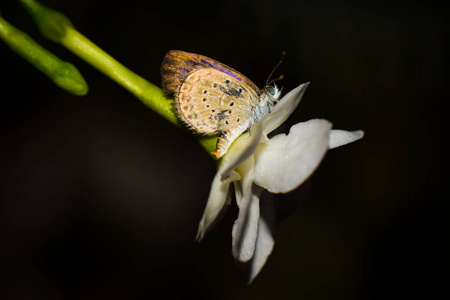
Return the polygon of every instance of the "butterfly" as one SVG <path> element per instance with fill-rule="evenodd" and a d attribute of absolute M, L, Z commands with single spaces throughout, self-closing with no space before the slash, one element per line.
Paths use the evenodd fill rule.
<path fill-rule="evenodd" d="M 274 83 L 268 84 L 261 90 L 250 80 L 239 72 L 217 61 L 202 55 L 176 50 L 172 50 L 166 53 L 161 66 L 162 86 L 166 94 L 173 94 L 175 99 L 174 106 L 178 117 L 187 127 L 200 134 L 207 135 L 219 135 L 215 151 L 210 153 L 218 159 L 224 155 L 234 140 L 247 131 L 259 120 L 270 112 L 282 93 Z"/>

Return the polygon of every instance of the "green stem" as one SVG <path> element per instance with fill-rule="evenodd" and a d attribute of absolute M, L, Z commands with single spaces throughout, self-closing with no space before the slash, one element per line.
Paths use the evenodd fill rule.
<path fill-rule="evenodd" d="M 178 127 L 185 128 L 179 120 L 172 106 L 173 100 L 165 95 L 162 90 L 133 72 L 121 64 L 75 29 L 69 19 L 60 13 L 43 5 L 39 1 L 33 0 L 19 0 L 36 22 L 43 35 L 56 42 L 61 44 L 125 88 L 140 100 L 147 106 Z M 209 153 L 215 150 L 217 137 L 204 137 L 196 135 L 195 136 L 204 149 Z"/>
<path fill-rule="evenodd" d="M 57 85 L 70 93 L 81 96 L 86 94 L 88 90 L 87 84 L 79 72 L 72 64 L 63 61 L 42 47 L 26 34 L 13 26 L 0 16 L 0 37 L 11 49 L 30 63 L 47 76 Z"/>
<path fill-rule="evenodd" d="M 177 126 L 181 125 L 173 109 L 172 105 L 173 99 L 167 97 L 161 89 L 141 77 L 124 66 L 76 30 L 72 28 L 66 28 L 66 35 L 60 40 L 61 44 L 100 71 L 121 85 L 125 88 L 150 108 Z"/>
<path fill-rule="evenodd" d="M 100 71 L 124 87 L 147 106 L 172 123 L 177 126 L 184 128 L 175 113 L 172 105 L 173 99 L 167 96 L 162 89 L 144 79 L 121 64 L 108 54 L 88 39 L 83 35 L 73 28 L 66 28 L 66 35 L 60 41 L 61 44 Z M 209 154 L 215 150 L 217 141 L 217 137 L 207 137 L 194 135 L 202 146 Z"/>

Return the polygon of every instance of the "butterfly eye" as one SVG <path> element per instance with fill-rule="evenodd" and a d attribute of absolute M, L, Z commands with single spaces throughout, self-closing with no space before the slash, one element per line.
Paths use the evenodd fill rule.
<path fill-rule="evenodd" d="M 269 86 L 265 88 L 268 93 L 273 96 L 275 95 L 275 89 L 272 87 Z"/>

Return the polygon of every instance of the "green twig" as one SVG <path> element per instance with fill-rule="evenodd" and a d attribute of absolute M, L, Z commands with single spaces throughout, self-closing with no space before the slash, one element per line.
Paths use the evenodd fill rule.
<path fill-rule="evenodd" d="M 176 115 L 172 106 L 173 100 L 165 95 L 160 88 L 144 79 L 121 64 L 75 29 L 70 21 L 67 17 L 60 13 L 43 5 L 39 1 L 33 0 L 18 0 L 32 16 L 43 35 L 53 41 L 61 44 L 100 71 L 124 87 L 150 108 L 175 125 L 184 128 Z M 196 135 L 196 137 L 204 149 L 209 153 L 215 150 L 217 137 L 205 137 Z"/>
<path fill-rule="evenodd" d="M 81 96 L 86 94 L 88 90 L 88 86 L 80 73 L 72 64 L 63 61 L 42 47 L 26 34 L 13 26 L 0 16 L 0 37 L 11 49 L 29 62 L 53 81 L 56 85 L 73 94 Z"/>

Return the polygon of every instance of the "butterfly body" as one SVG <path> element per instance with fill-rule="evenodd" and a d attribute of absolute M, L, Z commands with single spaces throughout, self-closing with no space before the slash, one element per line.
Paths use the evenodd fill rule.
<path fill-rule="evenodd" d="M 175 101 L 174 106 L 180 120 L 197 133 L 207 135 L 219 134 L 216 150 L 212 154 L 218 158 L 222 157 L 234 140 L 265 115 L 270 113 L 271 109 L 278 99 L 280 93 L 276 87 L 266 86 L 262 93 L 253 82 L 237 71 L 217 61 L 201 55 L 174 50 L 166 54 L 161 67 L 163 89 L 169 94 L 174 94 Z"/>

